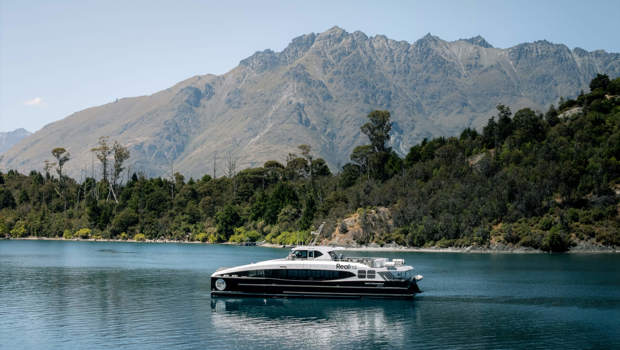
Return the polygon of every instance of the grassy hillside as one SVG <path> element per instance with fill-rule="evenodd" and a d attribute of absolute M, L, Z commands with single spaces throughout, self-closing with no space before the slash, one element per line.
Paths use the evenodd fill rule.
<path fill-rule="evenodd" d="M 263 240 L 285 245 L 310 240 L 310 229 L 326 221 L 323 238 L 328 240 L 335 231 L 340 234 L 349 230 L 343 219 L 355 214 L 358 231 L 352 238 L 360 244 L 393 242 L 410 246 L 486 246 L 497 243 L 563 252 L 581 240 L 615 247 L 620 245 L 620 221 L 618 199 L 620 188 L 620 78 L 611 81 L 601 74 L 590 83 L 591 91 L 573 100 L 562 101 L 557 109 L 552 106 L 544 115 L 527 108 L 513 113 L 501 104 L 481 133 L 471 129 L 464 130 L 459 138 L 438 138 L 426 140 L 412 148 L 403 160 L 387 146 L 391 129 L 388 112 L 372 112 L 361 131 L 369 136 L 370 144 L 356 148 L 340 173 L 332 175 L 322 158 L 314 159 L 309 147 L 300 146 L 299 155 L 291 154 L 285 165 L 271 160 L 262 167 L 247 169 L 235 174 L 231 163 L 229 176 L 214 179 L 207 175 L 199 179 L 185 179 L 179 173 L 170 178 L 147 178 L 134 173 L 124 185 L 112 185 L 106 180 L 87 179 L 81 184 L 63 175 L 33 172 L 23 175 L 11 170 L 0 174 L 0 235 L 13 237 L 32 236 L 168 239 L 241 242 Z M 390 225 L 380 225 L 371 214 L 380 211 Z"/>

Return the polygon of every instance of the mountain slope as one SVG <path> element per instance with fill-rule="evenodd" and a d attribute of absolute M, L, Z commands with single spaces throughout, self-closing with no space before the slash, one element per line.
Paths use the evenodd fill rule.
<path fill-rule="evenodd" d="M 23 128 L 20 128 L 13 131 L 7 132 L 0 132 L 0 154 L 4 153 L 17 143 L 22 139 L 32 134 Z"/>
<path fill-rule="evenodd" d="M 501 102 L 515 109 L 527 106 L 543 110 L 563 96 L 575 96 L 599 72 L 615 77 L 620 75 L 620 55 L 601 51 L 589 52 L 543 41 L 522 44 L 506 49 L 494 48 L 481 37 L 448 42 L 429 34 L 412 44 L 380 36 L 368 37 L 360 32 L 349 33 L 335 26 L 324 33 L 304 35 L 294 39 L 282 52 L 262 51 L 242 60 L 238 67 L 221 76 L 209 75 L 192 77 L 170 88 L 149 96 L 122 99 L 117 102 L 84 110 L 49 125 L 21 142 L 5 154 L 4 166 L 21 170 L 40 169 L 53 147 L 65 146 L 74 157 L 65 167 L 70 175 L 79 176 L 80 170 L 91 169 L 92 156 L 90 151 L 99 136 L 106 135 L 130 147 L 132 170 L 154 175 L 169 173 L 172 168 L 192 177 L 212 172 L 213 159 L 217 156 L 217 174 L 223 174 L 226 158 L 236 159 L 238 168 L 256 166 L 269 159 L 282 160 L 300 144 L 310 144 L 315 154 L 326 159 L 332 167 L 345 163 L 352 148 L 367 141 L 358 129 L 372 109 L 386 109 L 393 113 L 393 148 L 402 155 L 413 145 L 426 137 L 455 134 L 465 127 L 482 125 L 493 113 L 496 105 Z"/>

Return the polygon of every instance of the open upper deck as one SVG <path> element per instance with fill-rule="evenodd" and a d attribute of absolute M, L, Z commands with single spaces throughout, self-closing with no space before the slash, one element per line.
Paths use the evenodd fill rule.
<path fill-rule="evenodd" d="M 391 267 L 404 266 L 404 259 L 392 259 L 376 257 L 345 257 L 343 254 L 344 248 L 340 247 L 318 246 L 298 246 L 291 249 L 291 253 L 286 258 L 290 260 L 324 260 L 336 261 L 360 263 L 372 268 Z"/>

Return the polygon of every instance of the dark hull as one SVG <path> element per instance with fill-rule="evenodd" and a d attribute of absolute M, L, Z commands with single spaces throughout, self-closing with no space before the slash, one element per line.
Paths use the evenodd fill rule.
<path fill-rule="evenodd" d="M 211 277 L 211 296 L 260 297 L 304 297 L 327 298 L 358 298 L 362 297 L 379 298 L 413 298 L 416 293 L 421 293 L 415 280 L 403 281 L 386 281 L 382 283 L 359 281 L 348 282 L 342 281 L 311 281 L 289 280 L 262 278 L 230 277 Z M 222 278 L 226 283 L 226 288 L 220 291 L 215 286 L 215 280 Z"/>

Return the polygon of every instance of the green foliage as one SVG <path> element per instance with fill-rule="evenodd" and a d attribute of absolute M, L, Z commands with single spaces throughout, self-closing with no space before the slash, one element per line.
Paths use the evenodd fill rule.
<path fill-rule="evenodd" d="M 73 235 L 70 230 L 66 229 L 65 231 L 64 229 L 63 236 L 62 234 L 63 239 L 67 239 L 68 240 L 73 239 L 74 236 Z"/>
<path fill-rule="evenodd" d="M 390 138 L 390 131 L 392 127 L 392 124 L 390 120 L 390 113 L 387 111 L 374 110 L 366 117 L 370 120 L 361 127 L 361 131 L 368 136 L 369 139 L 374 152 L 388 152 L 389 148 L 386 145 Z"/>
<path fill-rule="evenodd" d="M 22 221 L 18 221 L 10 231 L 10 233 L 11 237 L 16 238 L 20 238 L 25 237 L 27 236 L 26 223 Z"/>
<path fill-rule="evenodd" d="M 612 95 L 620 95 L 620 77 L 611 81 L 608 86 L 608 92 Z"/>
<path fill-rule="evenodd" d="M 606 90 L 609 84 L 610 84 L 610 80 L 608 76 L 603 74 L 597 74 L 597 76 L 590 82 L 589 86 L 591 91 L 596 91 L 594 90 L 599 89 Z"/>
<path fill-rule="evenodd" d="M 0 217 L 0 236 L 7 236 L 10 234 L 10 230 L 8 224 L 7 226 L 6 220 L 2 217 Z"/>
<path fill-rule="evenodd" d="M 141 233 L 138 233 L 134 235 L 133 239 L 136 241 L 140 242 L 144 242 L 146 240 L 146 236 L 145 235 Z"/>
<path fill-rule="evenodd" d="M 271 234 L 266 237 L 266 240 L 274 244 L 285 245 L 292 245 L 305 244 L 310 242 L 312 238 L 309 231 L 285 231 L 275 235 Z"/>
<path fill-rule="evenodd" d="M 415 246 L 483 246 L 494 242 L 554 251 L 568 250 L 575 240 L 590 240 L 610 246 L 620 245 L 617 187 L 620 181 L 620 77 L 612 80 L 597 75 L 589 91 L 574 99 L 560 100 L 557 109 L 553 106 L 543 115 L 527 108 L 513 112 L 501 104 L 481 132 L 468 128 L 457 137 L 425 139 L 411 148 L 404 159 L 388 147 L 392 122 L 388 111 L 371 112 L 362 130 L 370 143 L 355 148 L 351 155 L 351 163 L 345 164 L 339 174 L 332 174 L 323 159 L 312 157 L 309 146 L 300 145 L 301 157 L 291 153 L 285 164 L 270 160 L 260 167 L 241 170 L 235 176 L 215 178 L 205 175 L 199 180 L 186 181 L 178 172 L 173 178 L 149 178 L 135 173 L 125 184 L 116 182 L 124 152 L 118 145 L 119 164 L 111 163 L 114 146 L 103 137 L 94 151 L 111 180 L 88 178 L 81 183 L 65 176 L 58 177 L 33 171 L 24 176 L 13 169 L 0 174 L 0 235 L 69 237 L 85 228 L 92 230 L 86 237 L 195 240 L 211 242 L 243 242 L 262 239 L 279 244 L 296 244 L 311 239 L 308 230 L 324 220 L 328 234 L 347 216 L 361 208 L 388 207 L 393 230 L 376 227 L 370 210 L 360 210 L 364 233 L 352 237 L 359 243 L 397 244 Z M 575 106 L 582 107 L 569 117 L 559 114 Z M 57 160 L 68 161 L 68 153 L 59 148 Z"/>
<path fill-rule="evenodd" d="M 233 234 L 234 228 L 241 224 L 241 218 L 236 207 L 232 205 L 227 205 L 220 211 L 215 215 L 215 220 L 217 227 L 217 231 L 225 237 L 228 238 Z"/>
<path fill-rule="evenodd" d="M 209 235 L 206 233 L 199 233 L 195 235 L 194 238 L 195 241 L 206 242 L 208 241 Z"/>
<path fill-rule="evenodd" d="M 550 231 L 546 233 L 542 242 L 541 248 L 546 251 L 557 252 L 563 252 L 567 251 L 570 247 L 571 243 L 566 234 L 562 232 L 561 226 L 555 225 Z"/>
<path fill-rule="evenodd" d="M 91 237 L 92 231 L 91 229 L 87 228 L 82 228 L 75 232 L 74 236 L 83 239 L 87 239 Z"/>
<path fill-rule="evenodd" d="M 125 232 L 129 231 L 129 228 L 138 223 L 139 219 L 137 213 L 131 208 L 126 208 L 115 216 L 111 224 L 110 232 L 114 235 L 120 234 L 121 232 Z"/>
<path fill-rule="evenodd" d="M 10 208 L 12 209 L 16 207 L 16 203 L 14 198 L 10 190 L 4 188 L 0 188 L 0 209 L 6 208 Z"/>
<path fill-rule="evenodd" d="M 230 237 L 229 242 L 235 243 L 254 242 L 261 240 L 263 238 L 261 234 L 254 230 L 247 230 L 243 227 L 235 228 L 235 233 Z"/>

